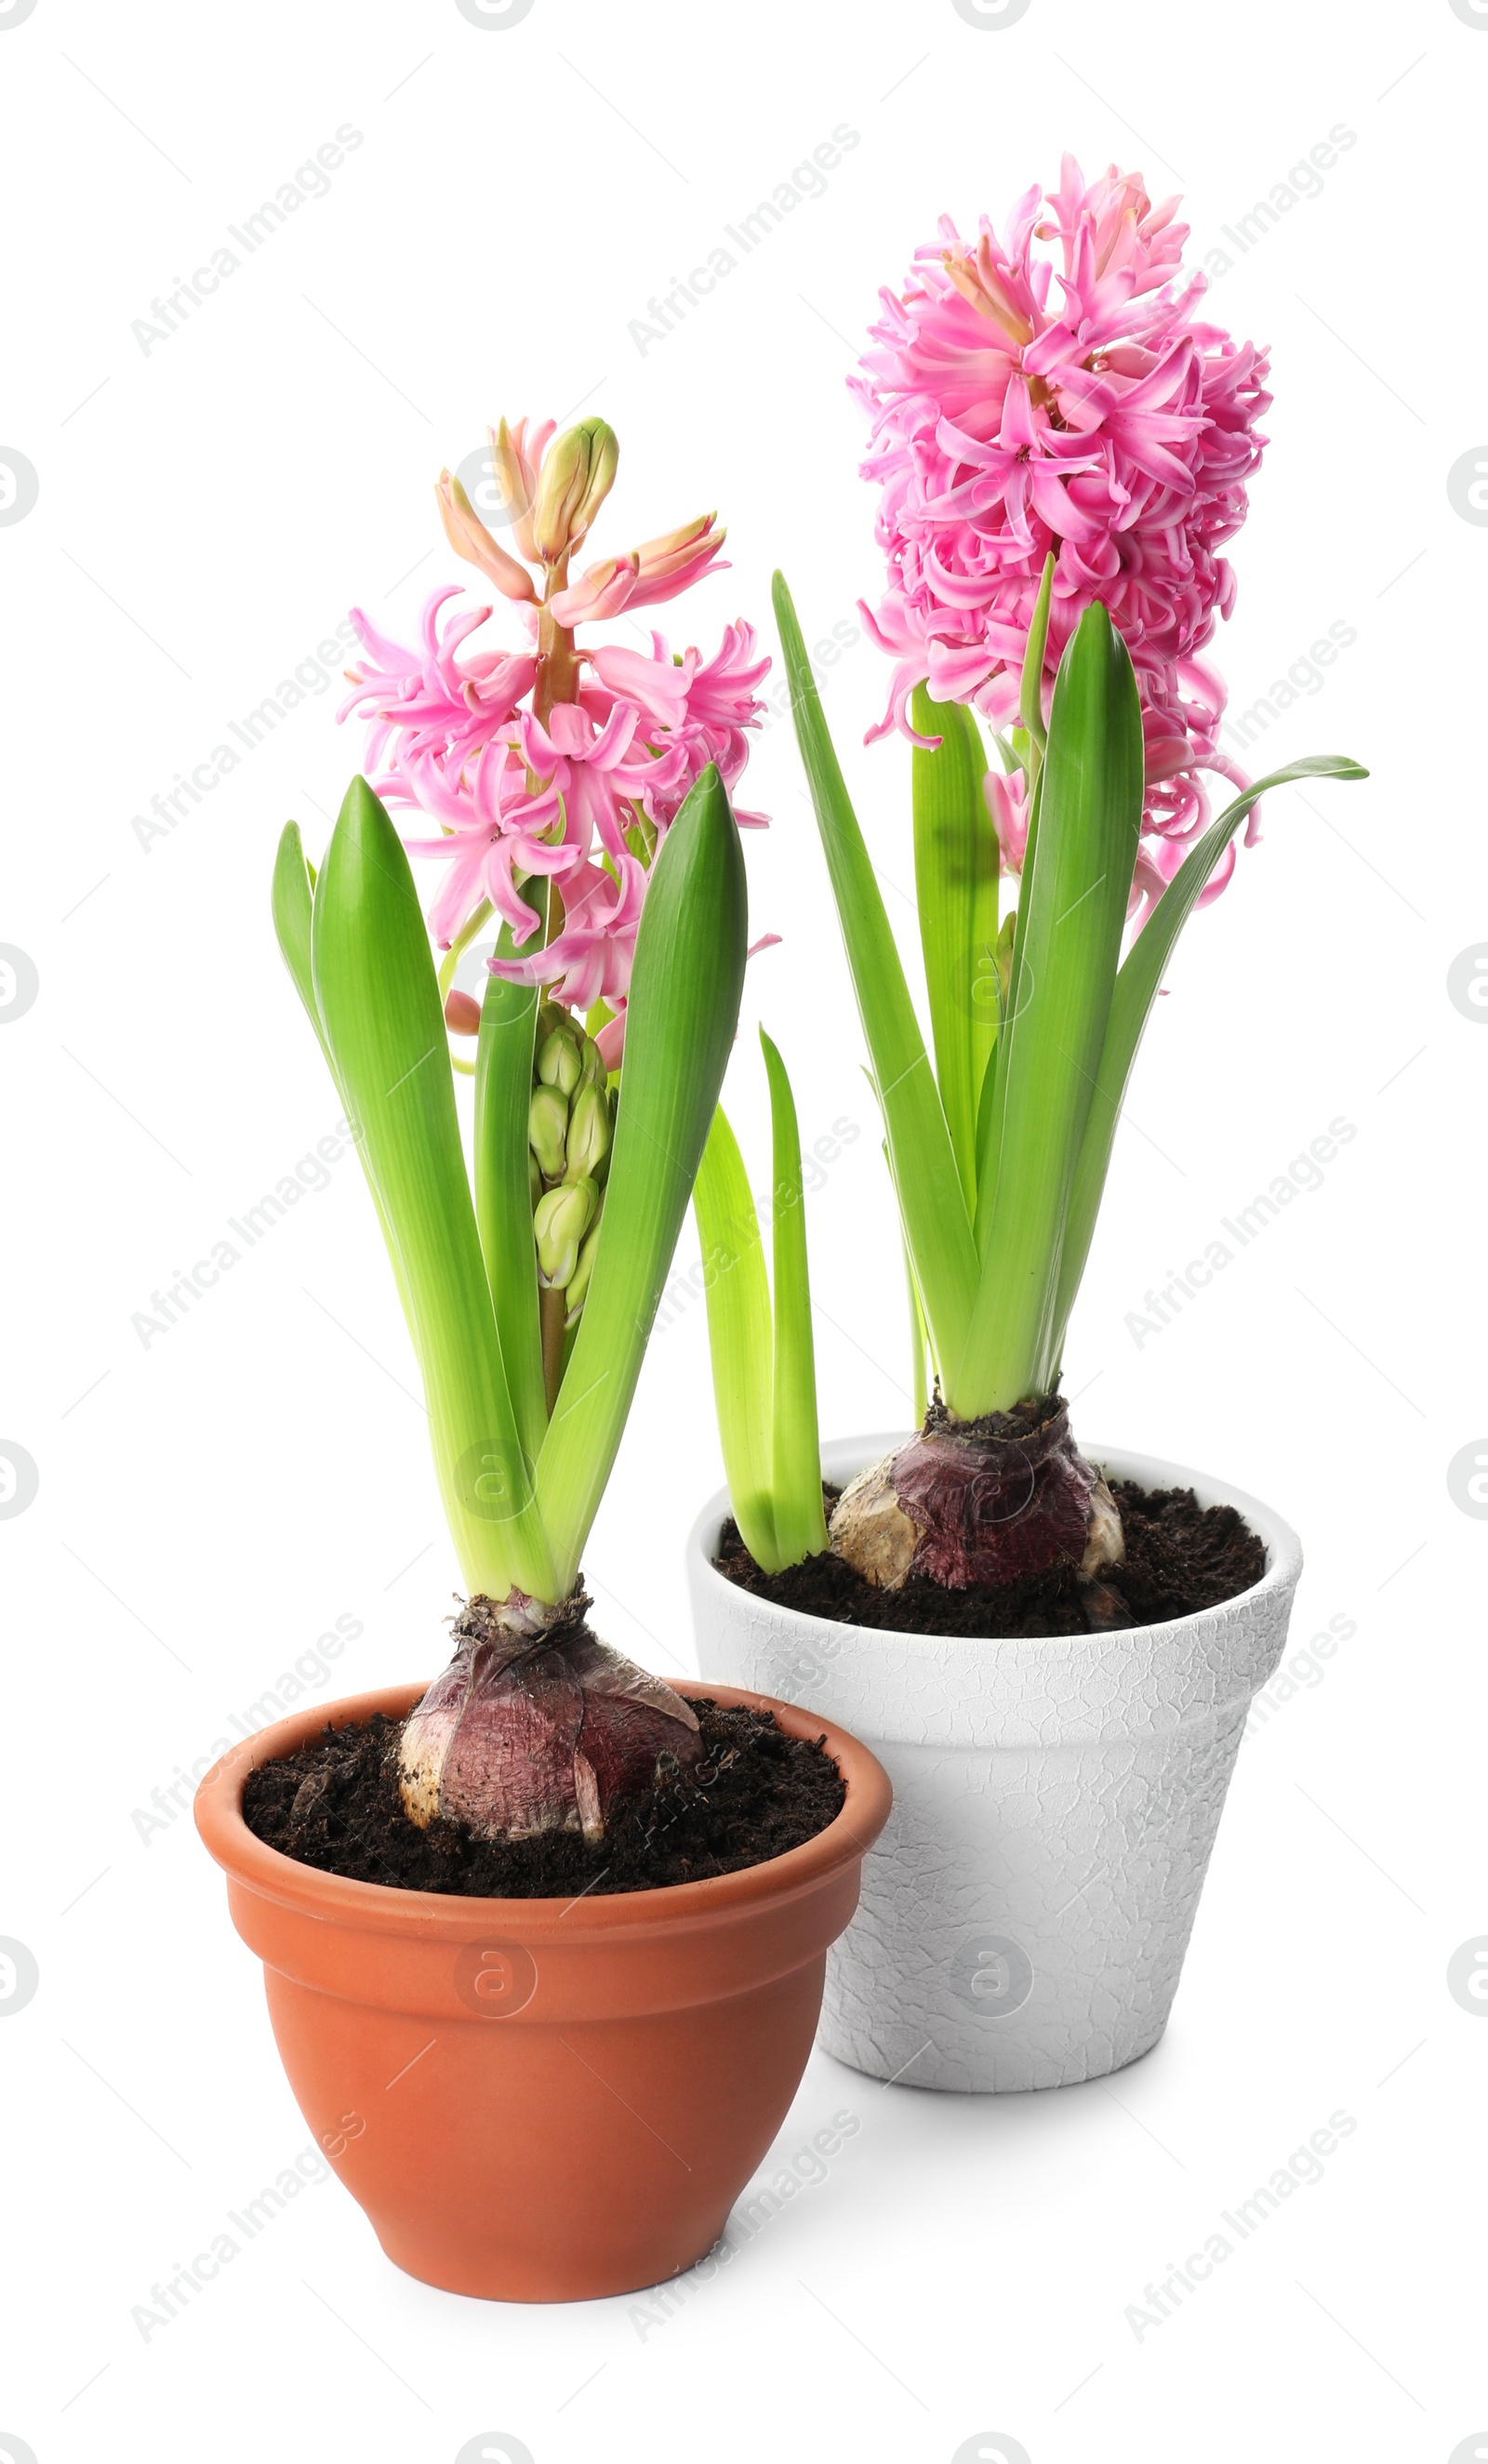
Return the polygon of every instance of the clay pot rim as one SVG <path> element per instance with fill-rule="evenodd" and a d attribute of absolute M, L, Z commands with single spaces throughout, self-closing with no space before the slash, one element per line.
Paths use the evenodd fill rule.
<path fill-rule="evenodd" d="M 751 1613 L 801 1631 L 851 1639 L 855 1646 L 904 1645 L 956 1655 L 997 1653 L 1049 1659 L 1099 1655 L 1137 1637 L 1184 1637 L 1202 1622 L 1230 1617 L 1260 1597 L 1296 1584 L 1303 1562 L 1300 1540 L 1291 1526 L 1264 1502 L 1226 1480 L 1130 1449 L 1086 1441 L 1077 1441 L 1085 1459 L 1118 1479 L 1136 1479 L 1146 1488 L 1187 1486 L 1193 1488 L 1202 1505 L 1228 1504 L 1235 1507 L 1265 1545 L 1267 1563 L 1257 1582 L 1214 1607 L 1137 1627 L 1104 1633 L 1046 1637 L 990 1638 L 929 1635 L 907 1628 L 866 1628 L 786 1606 L 748 1593 Z M 710 1498 L 689 1530 L 685 1551 L 689 1570 L 731 1594 L 738 1590 L 712 1563 L 718 1535 L 730 1510 L 726 1485 Z M 891 1432 L 824 1441 L 820 1453 L 826 1478 L 844 1481 L 906 1442 L 912 1432 Z"/>
<path fill-rule="evenodd" d="M 560 1939 L 570 1944 L 623 1934 L 633 1940 L 748 1914 L 802 1897 L 860 1859 L 885 1826 L 893 1797 L 888 1775 L 869 1749 L 831 1719 L 749 1689 L 690 1678 L 674 1681 L 680 1694 L 770 1711 L 791 1736 L 822 1737 L 846 1784 L 846 1802 L 832 1823 L 811 1839 L 770 1859 L 721 1876 L 648 1890 L 563 1899 L 514 1899 L 419 1892 L 326 1873 L 286 1857 L 251 1833 L 241 1812 L 242 1790 L 251 1770 L 294 1751 L 331 1722 L 363 1727 L 377 1713 L 400 1719 L 426 1690 L 422 1683 L 382 1687 L 294 1713 L 247 1738 L 207 1771 L 192 1803 L 198 1832 L 210 1855 L 235 1884 L 300 1914 L 370 1931 L 424 1940 L 483 1938 L 497 1923 L 507 1937 L 526 1941 Z"/>

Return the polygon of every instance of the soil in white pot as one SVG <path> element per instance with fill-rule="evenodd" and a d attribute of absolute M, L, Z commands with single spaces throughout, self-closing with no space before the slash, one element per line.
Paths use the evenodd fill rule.
<path fill-rule="evenodd" d="M 1023 1573 L 1007 1583 L 948 1586 L 913 1569 L 893 1588 L 869 1579 L 842 1555 L 827 1551 L 773 1574 L 764 1572 L 748 1552 L 732 1519 L 725 1523 L 714 1564 L 727 1579 L 783 1608 L 860 1627 L 993 1639 L 1112 1631 L 1163 1622 L 1217 1605 L 1250 1589 L 1265 1572 L 1265 1546 L 1232 1506 L 1200 1507 L 1191 1487 L 1145 1490 L 1131 1481 L 1111 1485 L 1124 1538 L 1124 1560 L 1091 1576 L 1070 1559 Z M 841 1491 L 827 1484 L 823 1491 L 830 1521 Z"/>

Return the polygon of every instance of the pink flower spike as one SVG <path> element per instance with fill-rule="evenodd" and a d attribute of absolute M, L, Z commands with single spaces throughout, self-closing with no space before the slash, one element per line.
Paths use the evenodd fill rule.
<path fill-rule="evenodd" d="M 1017 723 L 1023 658 L 1045 560 L 1056 562 L 1040 698 L 1046 711 L 1060 656 L 1084 609 L 1099 599 L 1122 633 L 1138 677 L 1148 757 L 1143 841 L 1181 842 L 1208 803 L 1197 774 L 1217 766 L 1226 689 L 1199 654 L 1233 604 L 1233 577 L 1220 551 L 1245 516 L 1246 483 L 1261 458 L 1267 354 L 1200 318 L 1203 277 L 1183 281 L 1180 259 L 1188 233 L 1172 199 L 1153 206 L 1140 178 L 1112 168 L 1092 183 L 1067 155 L 1056 190 L 1026 192 L 1001 234 L 985 216 L 969 244 L 947 219 L 918 253 L 900 294 L 887 293 L 853 387 L 873 422 L 863 473 L 879 489 L 877 535 L 887 560 L 887 591 L 871 629 L 894 662 L 887 714 L 869 740 L 894 728 L 917 741 L 908 708 L 914 684 L 978 709 L 996 728 Z M 1021 825 L 994 772 L 987 792 L 1012 864 Z"/>
<path fill-rule="evenodd" d="M 573 639 L 576 625 L 613 615 L 641 597 L 672 597 L 715 564 L 723 535 L 710 515 L 585 571 L 540 605 L 530 579 L 478 520 L 462 489 L 446 472 L 439 485 L 440 510 L 453 544 L 517 604 L 522 643 L 490 646 L 488 605 L 461 605 L 449 585 L 426 601 L 415 646 L 401 645 L 354 613 L 362 652 L 342 716 L 360 715 L 368 725 L 367 772 L 385 802 L 427 815 L 433 831 L 405 840 L 411 854 L 439 860 L 446 869 L 429 915 L 435 939 L 448 948 L 484 902 L 510 926 L 517 953 L 498 969 L 581 1008 L 600 999 L 623 1013 L 641 908 L 654 851 L 702 771 L 713 762 L 731 790 L 745 767 L 749 736 L 765 714 L 755 691 L 769 668 L 748 625 L 729 626 L 710 659 L 691 646 L 676 655 L 658 632 L 648 649 L 612 644 L 590 650 Z M 549 550 L 585 531 L 613 480 L 619 447 L 603 422 L 581 423 L 549 469 L 553 424 L 522 422 L 491 431 L 492 466 L 518 549 L 531 553 L 534 518 Z M 539 930 L 548 882 L 556 894 L 558 930 L 544 946 Z M 740 826 L 764 826 L 765 815 L 740 811 Z M 560 551 L 547 559 L 548 587 L 561 570 Z M 542 719 L 534 707 L 545 672 Z"/>

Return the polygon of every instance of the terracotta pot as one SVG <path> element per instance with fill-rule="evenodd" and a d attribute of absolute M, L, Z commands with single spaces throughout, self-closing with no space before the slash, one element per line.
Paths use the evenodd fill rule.
<path fill-rule="evenodd" d="M 1052 2087 L 1099 2078 L 1148 2052 L 1166 2028 L 1251 1699 L 1278 1662 L 1301 1562 L 1298 1537 L 1274 1510 L 1228 1484 L 1165 1462 L 1086 1442 L 1083 1450 L 1108 1476 L 1153 1487 L 1192 1486 L 1202 1506 L 1232 1503 L 1266 1545 L 1266 1569 L 1255 1586 L 1219 1606 L 1162 1623 L 1095 1635 L 988 1641 L 835 1623 L 779 1607 L 730 1583 L 711 1564 L 729 1505 L 721 1491 L 701 1512 L 687 1547 L 699 1661 L 703 1672 L 822 1705 L 872 1743 L 893 1777 L 894 1815 L 864 1873 L 860 1911 L 830 1957 L 820 2040 L 825 2050 L 869 2075 L 917 2087 L 979 2092 Z M 842 1484 L 903 1441 L 885 1435 L 825 1446 L 826 1476 Z"/>
<path fill-rule="evenodd" d="M 247 1772 L 309 1742 L 324 1727 L 403 1717 L 423 1689 L 397 1686 L 310 1708 L 261 1731 L 213 1767 L 194 1800 L 200 1836 L 228 1877 L 230 1912 L 240 1936 L 263 1960 L 271 2022 L 293 2092 L 332 2168 L 366 2212 L 388 2255 L 413 2276 L 454 2292 L 510 2300 L 563 2300 L 616 2295 L 667 2279 L 694 2264 L 718 2240 L 732 2204 L 774 2139 L 799 2083 L 816 2028 L 827 1951 L 857 1906 L 860 1861 L 889 1815 L 890 1784 L 876 1758 L 846 1732 L 797 1708 L 727 1685 L 691 1685 L 682 1692 L 773 1711 L 791 1736 L 823 1736 L 848 1786 L 843 1812 L 815 1838 L 764 1864 L 683 1886 L 571 1901 L 473 1899 L 407 1891 L 336 1877 L 289 1859 L 252 1836 L 239 1810 Z"/>

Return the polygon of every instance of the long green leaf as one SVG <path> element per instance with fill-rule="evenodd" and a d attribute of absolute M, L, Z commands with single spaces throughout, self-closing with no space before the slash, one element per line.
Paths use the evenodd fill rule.
<path fill-rule="evenodd" d="M 769 1084 L 772 1129 L 774 1346 L 772 1482 L 777 1548 L 783 1566 L 825 1551 L 828 1545 L 823 1499 L 802 1165 L 797 1116 L 788 1076 L 778 1049 L 762 1027 L 760 1035 Z"/>
<path fill-rule="evenodd" d="M 482 1001 L 475 1085 L 475 1195 L 477 1219 L 502 1357 L 521 1441 L 530 1462 L 536 1462 L 547 1426 L 528 1156 L 528 1128 L 539 989 L 488 974 Z M 503 924 L 497 947 L 501 957 L 513 956 L 511 927 Z"/>
<path fill-rule="evenodd" d="M 561 1599 L 507 1387 L 460 1142 L 445 1029 L 434 967 L 407 856 L 388 814 L 364 779 L 349 787 L 317 885 L 312 913 L 311 950 L 315 1002 L 394 1263 L 424 1386 L 436 1470 L 459 1561 L 469 1587 L 503 1598 L 514 1583 L 540 1600 Z"/>
<path fill-rule="evenodd" d="M 835 757 L 788 590 L 777 572 L 772 592 L 789 683 L 794 726 L 820 831 L 862 1024 L 885 1123 L 905 1237 L 910 1245 L 935 1352 L 941 1361 L 959 1359 L 966 1339 L 976 1292 L 977 1263 L 966 1204 L 944 1110 L 874 872 Z"/>
<path fill-rule="evenodd" d="M 731 1506 L 745 1546 L 766 1572 L 778 1572 L 786 1562 L 777 1550 L 773 1506 L 773 1335 L 768 1283 L 758 1219 L 738 1142 L 721 1107 L 715 1112 L 694 1188 L 694 1204 L 701 1247 L 715 1404 Z"/>
<path fill-rule="evenodd" d="M 913 696 L 912 718 L 917 733 L 942 737 L 936 750 L 914 748 L 912 769 L 916 889 L 938 1084 L 968 1212 L 975 1206 L 977 1101 L 996 1035 L 995 950 L 999 926 L 999 844 L 983 791 L 987 759 L 974 716 L 955 703 L 936 704 L 922 685 Z"/>
<path fill-rule="evenodd" d="M 972 1418 L 1048 1391 L 1065 1210 L 1107 1028 L 1138 844 L 1144 789 L 1143 718 L 1130 658 L 1103 605 L 1088 607 L 1061 660 L 1050 721 L 1032 876 L 1024 872 L 1022 956 L 1018 998 L 1008 1022 L 996 1190 L 971 1331 L 944 1398 L 959 1418 Z"/>
<path fill-rule="evenodd" d="M 1086 1264 L 1106 1179 L 1117 1125 L 1130 1072 L 1174 945 L 1236 829 L 1258 800 L 1278 787 L 1304 778 L 1361 779 L 1368 773 L 1346 757 L 1305 757 L 1263 778 L 1227 806 L 1193 847 L 1155 907 L 1118 974 L 1104 1042 L 1071 1189 L 1056 1305 L 1056 1362 Z"/>
<path fill-rule="evenodd" d="M 692 790 L 655 857 L 638 932 L 627 1020 L 621 1096 L 592 1281 L 538 1465 L 537 1487 L 560 1578 L 571 1583 L 621 1439 L 654 1318 L 710 1126 L 735 1029 L 745 958 L 747 889 L 737 830 L 719 772 L 710 764 Z"/>
<path fill-rule="evenodd" d="M 326 1062 L 349 1129 L 356 1137 L 352 1109 L 322 1025 L 314 987 L 312 961 L 313 878 L 305 857 L 298 825 L 290 821 L 280 835 L 273 879 L 272 913 L 280 951 Z M 408 1302 L 402 1269 L 377 1187 L 368 1175 L 367 1184 L 389 1251 L 401 1302 L 407 1313 Z"/>
<path fill-rule="evenodd" d="M 985 1258 L 996 1194 L 1008 1066 L 1012 1044 L 1008 1024 L 1021 1009 L 1023 998 L 1022 961 L 1028 923 L 1028 899 L 1022 895 L 1001 929 L 998 944 L 998 961 L 1011 925 L 1007 999 L 1002 1000 L 1000 971 L 993 979 L 1000 998 L 997 1037 L 981 1089 L 976 1129 L 977 1195 L 973 1224 L 974 1243 L 979 1261 Z M 1022 876 L 1023 884 L 1031 884 L 1034 873 L 1043 782 L 1042 751 L 1029 740 L 1032 781 Z"/>
<path fill-rule="evenodd" d="M 315 997 L 311 954 L 313 893 L 299 825 L 292 821 L 285 825 L 278 843 L 272 885 L 272 913 L 280 953 L 327 1060 L 331 1060 Z"/>
<path fill-rule="evenodd" d="M 1042 690 L 1055 559 L 1052 552 L 1046 560 L 1027 639 L 1020 683 L 1020 724 L 1041 752 L 1046 740 L 1042 711 Z"/>

